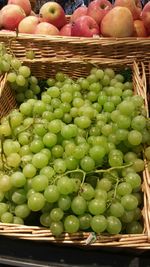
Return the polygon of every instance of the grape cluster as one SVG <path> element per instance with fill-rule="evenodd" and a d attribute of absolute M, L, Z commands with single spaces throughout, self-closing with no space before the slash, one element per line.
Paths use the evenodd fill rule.
<path fill-rule="evenodd" d="M 19 104 L 27 100 L 28 99 L 33 98 L 37 99 L 37 97 L 41 90 L 39 84 L 38 86 L 38 81 L 36 77 L 35 76 L 31 76 L 31 72 L 29 67 L 23 65 L 20 60 L 16 58 L 13 54 L 7 53 L 5 46 L 2 44 L 0 44 L 0 75 L 7 73 L 7 81 L 10 83 L 11 87 L 15 92 L 16 100 Z"/>
<path fill-rule="evenodd" d="M 54 236 L 58 236 L 63 232 L 74 233 L 80 230 L 85 231 L 93 231 L 99 234 L 105 232 L 110 234 L 127 233 L 139 233 L 143 231 L 141 212 L 143 205 L 141 187 L 141 173 L 144 169 L 144 162 L 142 158 L 143 145 L 150 144 L 150 135 L 145 114 L 143 97 L 133 94 L 132 82 L 126 82 L 121 74 L 116 74 L 113 69 L 107 68 L 103 70 L 94 67 L 86 78 L 82 77 L 74 80 L 61 72 L 57 72 L 54 78 L 49 78 L 46 82 L 46 86 L 39 99 L 32 98 L 21 104 L 18 110 L 14 110 L 6 117 L 1 120 L 0 128 L 1 144 L 0 173 L 0 220 L 4 223 L 15 223 L 19 224 L 28 223 L 28 219 L 38 214 L 40 224 L 50 229 Z M 32 84 L 37 84 L 37 78 L 29 77 L 30 73 L 24 66 L 19 66 L 18 71 L 22 76 L 20 86 L 23 82 L 26 75 Z M 7 79 L 16 83 L 20 77 L 10 73 Z M 149 147 L 145 153 L 149 156 Z"/>

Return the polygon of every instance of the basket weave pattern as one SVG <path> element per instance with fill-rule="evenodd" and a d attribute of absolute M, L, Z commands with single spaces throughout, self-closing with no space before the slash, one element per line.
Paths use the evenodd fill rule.
<path fill-rule="evenodd" d="M 131 235 L 121 235 L 121 234 L 113 236 L 105 235 L 97 235 L 94 243 L 88 244 L 88 240 L 91 234 L 87 232 L 72 234 L 73 235 L 65 234 L 60 236 L 62 237 L 56 238 L 51 234 L 50 230 L 42 227 L 32 226 L 25 226 L 10 224 L 6 224 L 0 223 L 0 235 L 3 235 L 15 238 L 44 241 L 53 242 L 61 244 L 80 246 L 86 246 L 99 247 L 103 246 L 114 247 L 129 247 L 141 249 L 149 249 L 150 247 L 149 241 L 150 235 L 150 176 L 145 162 L 145 169 L 143 173 L 143 182 L 142 189 L 144 197 L 144 205 L 142 213 L 143 214 L 144 228 L 143 234 Z M 97 66 L 102 68 L 106 67 L 111 67 L 119 71 L 126 66 L 132 66 L 133 75 L 134 93 L 142 96 L 145 100 L 145 105 L 147 112 L 147 118 L 148 116 L 148 108 L 146 86 L 146 80 L 145 69 L 144 64 L 138 64 L 129 60 L 120 60 L 102 59 L 96 58 L 98 59 L 86 60 L 79 60 L 73 59 L 72 61 L 68 60 L 56 60 L 52 59 L 32 60 L 34 61 L 26 60 L 24 63 L 30 67 L 33 75 L 37 76 L 36 77 L 44 79 L 54 75 L 57 71 L 62 71 L 67 74 L 74 78 L 87 75 L 93 66 Z M 12 92 L 6 82 L 6 78 L 5 76 L 1 83 L 1 91 L 0 106 L 1 108 L 2 99 L 7 99 L 7 109 L 6 114 L 13 108 L 17 106 Z M 13 100 L 8 101 L 8 99 L 13 99 Z"/>

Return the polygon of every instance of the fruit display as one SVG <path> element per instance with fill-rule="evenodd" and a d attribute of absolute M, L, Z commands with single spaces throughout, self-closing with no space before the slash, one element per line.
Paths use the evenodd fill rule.
<path fill-rule="evenodd" d="M 0 11 L 1 16 L 0 25 L 2 31 L 15 31 L 22 33 L 44 35 L 84 37 L 113 37 L 117 38 L 126 37 L 148 37 L 150 32 L 149 28 L 150 24 L 150 3 L 148 2 L 142 10 L 141 0 L 115 0 L 114 4 L 112 4 L 107 0 L 94 0 L 89 3 L 88 7 L 84 6 L 78 7 L 70 17 L 68 18 L 60 4 L 56 2 L 48 2 L 42 5 L 40 9 L 39 14 L 35 14 L 31 8 L 30 0 L 9 0 L 7 5 Z"/>
<path fill-rule="evenodd" d="M 54 236 L 58 236 L 65 232 L 71 234 L 80 231 L 113 234 L 125 233 L 134 234 L 142 233 L 143 229 L 142 215 L 143 201 L 143 196 L 141 188 L 142 182 L 142 173 L 144 169 L 143 148 L 146 144 L 145 156 L 149 161 L 150 143 L 149 122 L 145 115 L 144 101 L 141 96 L 133 94 L 133 85 L 131 80 L 127 80 L 126 76 L 109 67 L 104 68 L 92 67 L 90 73 L 82 77 L 74 79 L 58 70 L 55 76 L 49 78 L 44 81 L 40 81 L 32 75 L 29 67 L 23 65 L 9 54 L 3 53 L 3 59 L 5 68 L 4 72 L 9 72 L 7 78 L 12 90 L 24 88 L 25 96 L 28 90 L 28 97 L 15 109 L 11 111 L 9 115 L 1 119 L 0 128 L 0 219 L 2 223 L 28 224 L 37 224 L 49 228 Z M 38 97 L 30 93 L 38 85 Z M 32 88 L 25 91 L 26 83 Z"/>

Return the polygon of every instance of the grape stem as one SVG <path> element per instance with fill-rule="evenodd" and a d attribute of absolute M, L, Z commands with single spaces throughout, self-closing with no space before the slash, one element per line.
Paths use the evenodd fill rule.
<path fill-rule="evenodd" d="M 131 163 L 121 166 L 112 167 L 108 169 L 104 169 L 96 170 L 92 172 L 89 173 L 102 173 L 107 172 L 105 173 L 110 172 L 114 170 L 116 170 L 123 169 L 129 167 L 133 165 L 133 163 Z"/>
<path fill-rule="evenodd" d="M 1 152 L 2 166 L 4 171 L 5 167 L 4 169 L 5 164 L 4 159 L 5 155 L 3 145 L 4 137 L 2 134 L 1 143 Z"/>

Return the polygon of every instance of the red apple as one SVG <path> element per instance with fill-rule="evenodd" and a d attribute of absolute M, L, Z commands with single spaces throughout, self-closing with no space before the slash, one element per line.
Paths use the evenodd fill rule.
<path fill-rule="evenodd" d="M 29 0 L 9 0 L 8 3 L 9 4 L 14 4 L 19 6 L 23 9 L 27 16 L 30 14 L 31 10 L 31 5 Z"/>
<path fill-rule="evenodd" d="M 148 33 L 150 33 L 150 2 L 148 2 L 144 7 L 141 14 L 141 18 L 144 24 L 145 28 L 146 28 Z"/>
<path fill-rule="evenodd" d="M 47 22 L 42 22 L 37 25 L 34 33 L 36 34 L 49 35 L 59 35 L 59 30 L 53 25 Z"/>
<path fill-rule="evenodd" d="M 108 12 L 102 20 L 101 25 L 101 32 L 104 37 L 117 37 L 115 38 L 122 37 L 128 37 L 132 36 L 133 32 L 133 18 L 131 13 L 129 9 L 125 7 L 114 7 L 113 9 Z"/>
<path fill-rule="evenodd" d="M 20 6 L 11 4 L 12 5 L 7 5 L 2 8 L 1 11 L 1 19 L 2 27 L 8 30 L 15 30 L 17 29 L 20 22 L 20 21 L 26 17 L 26 15 L 24 11 Z"/>
<path fill-rule="evenodd" d="M 71 30 L 72 24 L 70 23 L 68 23 L 64 25 L 60 30 L 60 35 L 65 36 L 71 36 Z"/>
<path fill-rule="evenodd" d="M 36 27 L 39 23 L 39 18 L 35 16 L 29 16 L 25 18 L 19 23 L 18 29 L 20 33 L 24 33 L 33 34 L 35 31 Z"/>
<path fill-rule="evenodd" d="M 134 29 L 133 36 L 138 37 L 147 37 L 147 34 L 143 21 L 139 20 L 135 20 L 134 23 Z"/>
<path fill-rule="evenodd" d="M 97 23 L 96 23 L 94 19 L 89 16 L 85 16 L 87 15 L 83 16 L 82 16 L 76 19 L 72 24 L 71 30 L 71 34 L 72 36 L 87 37 L 93 37 L 93 35 L 98 35 L 99 33 L 99 27 Z"/>
<path fill-rule="evenodd" d="M 142 9 L 142 5 L 140 0 L 115 0 L 114 6 L 116 7 L 117 6 L 125 7 L 129 9 L 131 12 L 133 16 L 133 19 L 136 20 L 140 18 L 140 16 Z"/>
<path fill-rule="evenodd" d="M 66 24 L 66 20 L 65 13 L 62 7 L 56 2 L 46 2 L 41 8 L 39 14 L 40 12 L 40 17 L 41 17 L 43 22 L 48 22 L 52 24 L 58 28 L 59 29 L 65 25 Z"/>
<path fill-rule="evenodd" d="M 103 17 L 107 14 L 109 10 L 111 10 L 113 6 L 112 5 L 108 0 L 95 0 L 91 2 L 90 3 L 88 7 L 87 14 L 87 15 L 91 17 L 92 17 L 99 25 Z"/>
<path fill-rule="evenodd" d="M 84 16 L 82 15 L 87 15 L 87 10 L 89 9 L 85 6 L 80 6 L 82 7 L 79 7 L 75 10 L 71 16 L 70 21 L 73 22 L 79 17 Z"/>

